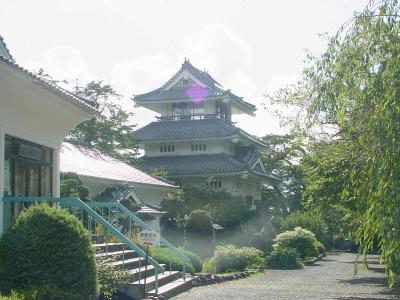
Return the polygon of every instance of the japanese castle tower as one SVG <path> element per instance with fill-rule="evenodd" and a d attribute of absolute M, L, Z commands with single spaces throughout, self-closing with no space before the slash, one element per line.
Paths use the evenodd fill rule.
<path fill-rule="evenodd" d="M 161 87 L 147 93 L 134 96 L 133 101 L 139 106 L 147 108 L 159 114 L 158 120 L 147 125 L 136 131 L 135 136 L 146 153 L 138 166 L 147 173 L 157 170 L 166 172 L 168 179 L 182 186 L 191 185 L 200 188 L 223 189 L 236 196 L 241 196 L 254 208 L 255 201 L 261 199 L 262 184 L 277 185 L 281 180 L 267 173 L 260 157 L 260 152 L 267 150 L 266 145 L 254 137 L 234 125 L 231 120 L 232 114 L 245 114 L 254 115 L 256 107 L 233 94 L 230 90 L 226 90 L 206 72 L 195 68 L 186 58 L 180 70 Z"/>

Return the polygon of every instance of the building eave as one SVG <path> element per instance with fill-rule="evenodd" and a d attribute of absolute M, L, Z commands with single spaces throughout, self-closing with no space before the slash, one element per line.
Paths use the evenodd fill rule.
<path fill-rule="evenodd" d="M 145 183 L 134 182 L 115 179 L 111 179 L 94 176 L 87 175 L 83 175 L 78 173 L 79 177 L 84 178 L 90 181 L 102 182 L 107 183 L 118 185 L 130 185 L 136 187 L 143 187 L 154 188 L 162 190 L 176 189 L 180 187 L 176 186 L 169 182 L 169 186 L 160 185 Z"/>
<path fill-rule="evenodd" d="M 25 75 L 32 79 L 32 83 L 33 82 L 39 85 L 53 93 L 69 102 L 74 105 L 77 106 L 91 115 L 96 115 L 98 112 L 94 105 L 88 104 L 92 101 L 80 97 L 68 91 L 53 83 L 42 78 L 19 65 L 15 62 L 5 57 L 0 55 L 0 61 L 6 64 L 12 68 L 12 69 Z"/>

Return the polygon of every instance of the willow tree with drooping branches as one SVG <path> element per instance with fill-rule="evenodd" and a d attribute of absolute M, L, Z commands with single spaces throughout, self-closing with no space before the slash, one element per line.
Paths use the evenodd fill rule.
<path fill-rule="evenodd" d="M 333 196 L 326 193 L 333 184 L 340 182 L 335 188 L 335 201 L 347 209 L 353 225 L 350 229 L 357 242 L 361 253 L 365 255 L 374 248 L 379 249 L 381 260 L 387 267 L 386 271 L 390 278 L 390 284 L 394 285 L 394 275 L 400 273 L 400 31 L 399 2 L 394 0 L 371 1 L 363 11 L 354 15 L 329 41 L 327 49 L 324 54 L 318 57 L 309 56 L 309 63 L 304 72 L 304 79 L 297 85 L 279 92 L 275 98 L 275 102 L 301 106 L 305 112 L 307 128 L 325 128 L 329 126 L 330 135 L 324 136 L 323 141 L 315 141 L 310 148 L 309 155 L 315 155 L 313 163 L 308 165 L 309 171 L 305 194 L 306 200 L 317 206 L 327 202 Z M 325 157 L 320 160 L 317 155 L 322 151 L 313 151 L 313 146 L 323 148 Z M 335 167 L 335 172 L 329 172 Z M 325 188 L 325 194 L 321 195 Z"/>

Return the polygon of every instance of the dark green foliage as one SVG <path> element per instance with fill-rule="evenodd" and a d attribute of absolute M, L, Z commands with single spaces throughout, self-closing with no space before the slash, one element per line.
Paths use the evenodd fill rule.
<path fill-rule="evenodd" d="M 214 222 L 225 228 L 234 227 L 246 221 L 252 217 L 252 213 L 249 206 L 243 198 L 234 196 L 224 190 L 220 190 L 216 191 L 211 189 L 202 190 L 189 186 L 184 186 L 183 190 L 174 192 L 164 199 L 161 203 L 161 207 L 169 213 L 162 218 L 163 223 L 169 226 L 179 227 L 184 220 L 184 215 L 189 215 L 192 211 L 200 209 L 208 212 L 211 216 Z"/>
<path fill-rule="evenodd" d="M 301 199 L 301 194 L 303 187 L 302 179 L 303 173 L 299 166 L 298 161 L 305 155 L 304 135 L 298 132 L 293 132 L 285 135 L 278 135 L 270 134 L 262 137 L 263 142 L 267 144 L 269 151 L 261 156 L 261 157 L 268 172 L 281 176 L 283 180 L 282 184 L 278 186 L 267 186 L 263 188 L 262 195 L 262 199 L 270 212 L 270 215 L 278 217 L 287 215 L 289 211 L 293 212 L 302 208 Z"/>
<path fill-rule="evenodd" d="M 89 189 L 85 186 L 82 185 L 82 180 L 80 179 L 78 174 L 71 172 L 67 172 L 65 173 L 61 173 L 60 193 L 61 197 L 75 197 L 79 198 L 84 201 L 89 201 Z"/>
<path fill-rule="evenodd" d="M 194 253 L 188 250 L 183 248 L 179 248 L 180 251 L 186 256 L 190 259 L 191 263 L 193 266 L 195 272 L 201 272 L 202 270 L 202 261 L 200 257 Z"/>
<path fill-rule="evenodd" d="M 307 259 L 316 257 L 319 253 L 318 249 L 320 244 L 313 233 L 305 229 L 297 227 L 292 231 L 288 231 L 278 234 L 274 240 L 275 244 L 274 243 L 274 248 L 291 248 L 295 249 L 298 253 L 301 259 Z"/>
<path fill-rule="evenodd" d="M 299 255 L 296 249 L 283 247 L 277 247 L 267 256 L 267 260 L 266 264 L 268 268 L 273 269 L 298 269 L 303 268 L 303 265 L 299 258 Z"/>
<path fill-rule="evenodd" d="M 273 242 L 273 236 L 269 230 L 265 230 L 263 227 L 262 230 L 253 234 L 250 240 L 250 246 L 263 251 L 267 252 L 271 249 Z"/>
<path fill-rule="evenodd" d="M 264 265 L 265 261 L 263 252 L 257 249 L 249 247 L 237 248 L 231 244 L 227 246 L 217 246 L 213 256 L 209 259 L 204 262 L 203 268 L 203 272 L 214 273 L 219 273 L 235 271 L 242 271 L 246 269 L 251 269 L 260 268 Z"/>
<path fill-rule="evenodd" d="M 205 211 L 199 210 L 194 210 L 189 216 L 186 222 L 185 227 L 185 232 L 187 236 L 197 236 L 204 237 L 212 239 L 213 238 L 214 228 L 213 230 L 212 220 L 209 214 Z"/>
<path fill-rule="evenodd" d="M 211 218 L 209 214 L 205 211 L 199 210 L 194 210 L 189 216 L 186 222 L 185 227 L 185 248 L 195 253 L 203 258 L 211 256 L 214 248 L 214 231 Z"/>
<path fill-rule="evenodd" d="M 328 227 L 324 221 L 317 213 L 313 212 L 305 211 L 307 212 L 295 212 L 288 215 L 285 219 L 280 219 L 278 223 L 280 232 L 288 231 L 293 230 L 297 227 L 300 227 L 308 230 L 315 234 L 316 239 L 321 242 L 325 245 L 331 245 L 331 240 L 328 234 Z"/>
<path fill-rule="evenodd" d="M 179 271 L 183 271 L 183 265 L 181 259 L 175 254 L 172 251 L 167 248 L 156 248 L 151 250 L 151 255 L 154 260 L 161 264 L 166 264 L 166 269 L 169 270 L 170 268 L 170 263 L 171 265 L 171 270 Z M 190 273 L 194 273 L 196 271 L 191 263 L 187 263 L 185 264 L 186 270 L 186 272 Z"/>
<path fill-rule="evenodd" d="M 135 125 L 132 124 L 132 120 L 133 114 L 123 109 L 120 103 L 122 101 L 120 96 L 111 86 L 100 81 L 93 81 L 83 87 L 79 86 L 74 87 L 76 94 L 94 102 L 98 109 L 99 113 L 92 119 L 77 125 L 69 134 L 66 140 L 88 147 L 95 148 L 101 152 L 133 165 L 137 151 L 137 144 L 133 137 Z"/>
<path fill-rule="evenodd" d="M 31 207 L 20 215 L 13 226 L 0 237 L 0 291 L 8 294 L 11 290 L 32 289 L 45 285 L 51 286 L 62 291 L 79 294 L 86 299 L 94 298 L 97 292 L 96 277 L 96 266 L 93 249 L 90 238 L 90 233 L 84 229 L 80 221 L 66 211 L 53 208 L 46 205 L 39 205 Z"/>
<path fill-rule="evenodd" d="M 0 296 L 0 300 L 86 300 L 86 298 L 77 294 L 74 294 L 70 292 L 61 290 L 60 289 L 44 285 L 46 286 L 41 286 L 36 288 L 25 290 L 21 290 L 17 292 L 13 291 L 11 293 L 9 296 Z"/>
<path fill-rule="evenodd" d="M 96 258 L 97 266 L 97 275 L 98 279 L 99 291 L 100 295 L 105 299 L 112 299 L 112 297 L 117 291 L 117 287 L 126 284 L 128 281 L 128 274 L 123 270 L 117 268 L 112 265 L 112 260 L 101 256 Z"/>

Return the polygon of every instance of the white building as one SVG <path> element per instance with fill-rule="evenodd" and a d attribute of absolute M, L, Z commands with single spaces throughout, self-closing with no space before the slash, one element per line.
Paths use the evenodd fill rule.
<path fill-rule="evenodd" d="M 78 124 L 91 118 L 96 112 L 91 102 L 84 99 L 58 86 L 35 75 L 18 65 L 10 54 L 2 38 L 0 36 L 0 196 L 49 196 L 59 197 L 60 191 L 59 177 L 60 167 L 60 161 L 59 152 L 62 141 L 72 128 Z M 0 231 L 2 233 L 3 223 L 3 214 L 0 212 Z M 17 213 L 18 208 L 13 205 L 11 209 L 11 214 Z M 2 201 L 0 201 L 0 211 L 3 212 Z"/>

